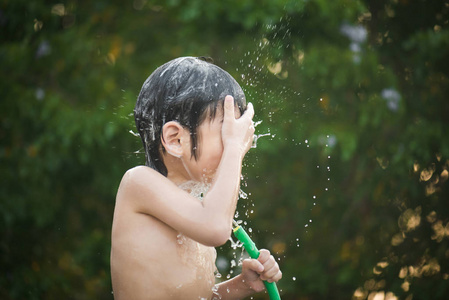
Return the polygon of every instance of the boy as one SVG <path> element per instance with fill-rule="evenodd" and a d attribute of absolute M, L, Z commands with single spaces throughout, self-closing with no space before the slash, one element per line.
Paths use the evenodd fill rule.
<path fill-rule="evenodd" d="M 146 166 L 139 166 L 127 171 L 122 180 L 117 195 L 112 231 L 111 274 L 115 299 L 241 299 L 264 289 L 263 280 L 278 281 L 282 275 L 276 262 L 267 250 L 261 250 L 260 258 L 244 260 L 241 274 L 228 281 L 215 285 L 215 247 L 226 243 L 230 236 L 238 197 L 243 157 L 251 146 L 254 132 L 252 121 L 254 111 L 250 102 L 246 108 L 244 93 L 235 80 L 224 70 L 199 58 L 183 57 L 171 61 L 156 69 L 144 83 L 135 107 L 135 121 L 145 149 Z M 201 197 L 194 197 L 191 182 L 211 186 Z"/>

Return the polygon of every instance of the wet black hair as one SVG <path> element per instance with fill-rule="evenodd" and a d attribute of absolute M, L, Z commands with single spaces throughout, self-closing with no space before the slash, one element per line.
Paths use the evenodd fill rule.
<path fill-rule="evenodd" d="M 233 96 L 241 114 L 246 110 L 246 100 L 242 89 L 233 77 L 227 72 L 212 63 L 210 59 L 202 57 L 180 57 L 166 63 L 155 70 L 144 83 L 137 100 L 134 112 L 136 126 L 145 150 L 146 165 L 167 176 L 167 169 L 163 162 L 162 155 L 161 138 L 162 128 L 164 124 L 170 121 L 177 121 L 184 127 L 189 129 L 191 138 L 191 149 L 192 157 L 198 158 L 197 146 L 198 142 L 197 128 L 206 118 L 208 114 L 211 119 L 215 117 L 217 108 L 227 95 Z"/>

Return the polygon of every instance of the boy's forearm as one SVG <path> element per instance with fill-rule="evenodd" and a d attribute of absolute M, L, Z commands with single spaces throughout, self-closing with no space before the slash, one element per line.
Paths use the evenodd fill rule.
<path fill-rule="evenodd" d="M 231 300 L 242 299 L 252 295 L 256 292 L 250 288 L 245 284 L 240 275 L 239 275 L 229 280 L 216 285 L 217 289 L 212 298 L 213 300 L 217 299 L 226 300 Z"/>
<path fill-rule="evenodd" d="M 240 185 L 240 181 L 242 164 L 242 160 L 244 155 L 241 150 L 237 148 L 230 147 L 224 150 L 220 164 L 218 168 L 211 188 L 203 201 L 203 205 L 213 207 L 213 211 L 219 215 L 214 217 L 216 221 L 222 221 L 231 229 L 232 220 L 234 216 L 238 198 L 238 193 Z"/>

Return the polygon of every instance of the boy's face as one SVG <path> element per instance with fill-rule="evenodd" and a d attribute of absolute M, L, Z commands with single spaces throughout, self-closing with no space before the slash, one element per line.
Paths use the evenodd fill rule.
<path fill-rule="evenodd" d="M 191 175 L 193 180 L 210 183 L 220 163 L 223 152 L 222 134 L 223 114 L 222 106 L 218 106 L 215 118 L 211 119 L 207 117 L 197 128 L 198 139 L 197 160 L 193 157 L 189 160 L 184 162 L 186 167 Z M 236 106 L 235 113 L 236 118 L 240 118 L 240 111 Z"/>

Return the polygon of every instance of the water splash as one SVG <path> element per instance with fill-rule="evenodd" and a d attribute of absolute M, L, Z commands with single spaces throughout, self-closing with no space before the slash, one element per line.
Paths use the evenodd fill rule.
<path fill-rule="evenodd" d="M 203 201 L 204 196 L 206 195 L 209 190 L 211 186 L 211 183 L 199 182 L 191 180 L 192 181 L 187 181 L 179 185 L 178 187 L 183 190 L 189 193 L 194 197 L 201 201 Z"/>
<path fill-rule="evenodd" d="M 272 133 L 266 133 L 264 134 L 254 135 L 253 143 L 251 147 L 252 148 L 256 148 L 257 146 L 257 142 L 259 138 L 267 136 L 271 136 L 274 137 L 270 134 Z"/>
<path fill-rule="evenodd" d="M 238 240 L 234 241 L 231 236 L 229 239 L 229 240 L 231 243 L 231 247 L 234 251 L 235 250 L 238 248 L 242 248 L 243 244 L 243 243 Z M 231 267 L 232 269 L 232 264 Z"/>
<path fill-rule="evenodd" d="M 213 295 L 212 300 L 217 300 L 222 299 L 222 297 L 218 292 L 218 285 L 214 285 L 214 288 L 213 286 L 212 291 Z"/>
<path fill-rule="evenodd" d="M 184 244 L 185 240 L 186 242 L 186 237 L 181 233 L 180 232 L 177 236 L 177 243 L 180 245 Z"/>
<path fill-rule="evenodd" d="M 248 199 L 248 194 L 246 193 L 241 189 L 239 189 L 239 199 Z"/>
<path fill-rule="evenodd" d="M 138 137 L 140 137 L 140 134 L 139 133 L 135 133 L 133 130 L 129 130 L 129 134 L 130 132 L 133 136 Z"/>

